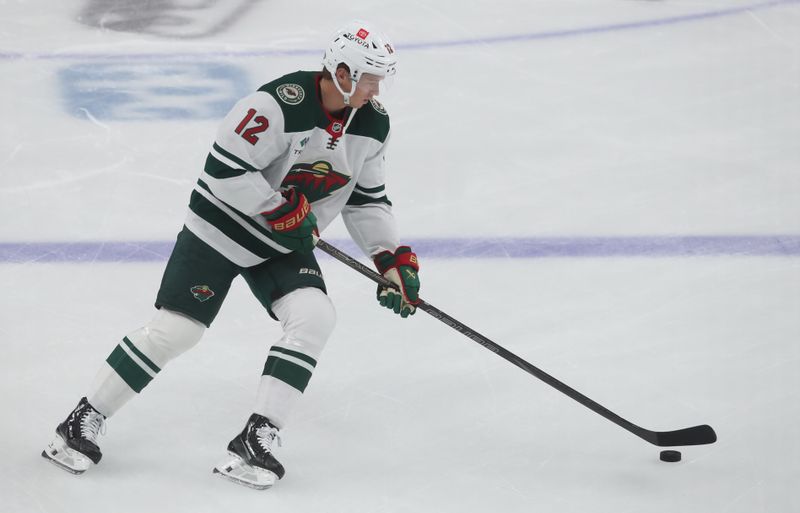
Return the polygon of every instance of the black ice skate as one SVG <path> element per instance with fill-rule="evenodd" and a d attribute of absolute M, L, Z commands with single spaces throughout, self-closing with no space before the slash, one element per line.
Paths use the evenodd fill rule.
<path fill-rule="evenodd" d="M 61 468 L 73 474 L 80 474 L 84 472 L 93 464 L 97 464 L 102 459 L 102 454 L 96 442 L 97 437 L 102 431 L 104 435 L 105 417 L 93 408 L 84 396 L 64 422 L 57 426 L 55 439 L 50 443 L 42 453 L 42 456 Z"/>
<path fill-rule="evenodd" d="M 282 478 L 285 472 L 284 468 L 271 453 L 273 442 L 277 439 L 280 446 L 278 430 L 266 417 L 253 413 L 249 419 L 243 431 L 229 443 L 228 448 L 229 457 L 214 468 L 213 472 L 237 483 L 257 489 L 266 489 L 271 487 L 277 479 Z"/>

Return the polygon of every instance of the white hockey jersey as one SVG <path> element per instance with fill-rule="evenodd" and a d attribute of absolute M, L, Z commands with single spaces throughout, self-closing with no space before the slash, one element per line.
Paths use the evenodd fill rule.
<path fill-rule="evenodd" d="M 320 72 L 299 71 L 282 77 L 261 87 L 258 91 L 240 100 L 222 122 L 202 173 L 192 193 L 185 225 L 194 234 L 237 265 L 249 267 L 290 251 L 274 241 L 263 213 L 274 209 L 282 203 L 281 190 L 294 187 L 308 198 L 321 233 L 341 212 L 348 231 L 365 254 L 371 256 L 383 250 L 394 251 L 399 244 L 391 204 L 385 193 L 385 153 L 390 134 L 389 118 L 385 109 L 375 99 L 358 110 L 347 109 L 344 120 L 333 119 L 322 107 L 319 90 Z"/>

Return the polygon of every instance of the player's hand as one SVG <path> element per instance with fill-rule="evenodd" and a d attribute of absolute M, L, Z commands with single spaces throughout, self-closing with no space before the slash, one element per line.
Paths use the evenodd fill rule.
<path fill-rule="evenodd" d="M 271 211 L 263 213 L 272 229 L 272 236 L 273 240 L 288 249 L 302 253 L 307 253 L 312 251 L 316 243 L 319 234 L 315 216 L 306 197 L 292 188 L 282 193 L 285 201 L 278 207 Z"/>
<path fill-rule="evenodd" d="M 415 313 L 416 309 L 415 305 L 419 303 L 419 295 L 420 283 L 418 274 L 419 268 L 416 254 L 407 246 L 399 246 L 395 252 L 384 251 L 374 256 L 373 260 L 379 272 L 386 278 L 398 286 L 390 287 L 378 286 L 377 297 L 380 304 L 405 318 Z"/>

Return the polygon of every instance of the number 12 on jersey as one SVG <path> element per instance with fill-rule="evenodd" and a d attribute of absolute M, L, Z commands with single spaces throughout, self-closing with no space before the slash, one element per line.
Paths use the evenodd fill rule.
<path fill-rule="evenodd" d="M 251 108 L 239 124 L 235 130 L 235 133 L 239 134 L 248 142 L 254 146 L 258 141 L 258 134 L 259 134 L 267 130 L 269 126 L 269 122 L 267 118 L 263 116 L 258 116 L 254 117 L 257 112 L 256 110 Z M 246 129 L 252 120 L 255 124 Z"/>

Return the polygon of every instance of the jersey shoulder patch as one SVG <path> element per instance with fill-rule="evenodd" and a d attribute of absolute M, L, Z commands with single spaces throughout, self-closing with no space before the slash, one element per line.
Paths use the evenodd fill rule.
<path fill-rule="evenodd" d="M 301 85 L 292 83 L 283 83 L 276 88 L 277 97 L 284 103 L 291 105 L 296 105 L 302 102 L 305 98 L 306 93 Z"/>
<path fill-rule="evenodd" d="M 373 98 L 369 101 L 374 110 L 380 114 L 387 116 L 388 116 L 388 113 L 383 105 L 377 100 Z"/>
<path fill-rule="evenodd" d="M 357 111 L 347 131 L 350 134 L 363 136 L 372 138 L 382 143 L 387 139 L 390 128 L 389 115 L 383 105 L 376 100 L 372 99 Z"/>
<path fill-rule="evenodd" d="M 316 97 L 316 78 L 317 72 L 309 71 L 297 71 L 283 76 L 260 87 L 258 91 L 270 94 L 280 107 L 284 115 L 285 129 L 286 133 L 307 131 L 315 126 L 319 106 Z"/>

